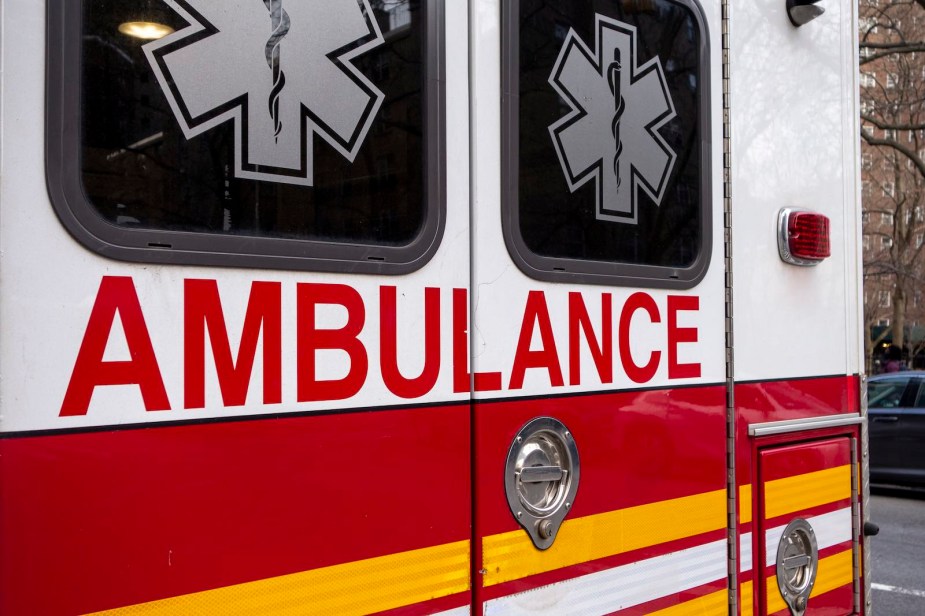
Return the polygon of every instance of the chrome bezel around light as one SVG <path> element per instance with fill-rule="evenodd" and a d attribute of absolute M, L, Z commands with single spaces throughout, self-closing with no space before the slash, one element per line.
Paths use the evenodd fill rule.
<path fill-rule="evenodd" d="M 793 265 L 804 267 L 818 266 L 824 259 L 813 260 L 800 258 L 793 255 L 790 250 L 789 243 L 789 235 L 788 230 L 790 217 L 796 213 L 808 213 L 815 214 L 816 212 L 804 208 L 788 207 L 780 210 L 778 217 L 777 233 L 778 237 L 778 246 L 780 258 L 786 263 Z"/>

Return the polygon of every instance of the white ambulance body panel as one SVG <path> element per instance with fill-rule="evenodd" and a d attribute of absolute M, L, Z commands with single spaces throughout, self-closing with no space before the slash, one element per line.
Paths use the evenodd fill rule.
<path fill-rule="evenodd" d="M 861 364 L 859 301 L 859 214 L 854 205 L 857 201 L 859 146 L 857 71 L 854 62 L 856 55 L 856 6 L 849 2 L 825 3 L 825 14 L 797 29 L 788 20 L 783 2 L 759 0 L 733 4 L 731 19 L 732 172 L 735 375 L 737 381 L 859 373 Z M 777 230 L 779 210 L 786 207 L 806 208 L 830 217 L 832 256 L 814 267 L 794 267 L 778 258 Z"/>

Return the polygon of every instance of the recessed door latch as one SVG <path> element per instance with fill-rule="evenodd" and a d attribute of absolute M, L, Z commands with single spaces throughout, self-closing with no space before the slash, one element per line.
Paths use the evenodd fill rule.
<path fill-rule="evenodd" d="M 530 421 L 521 428 L 511 445 L 505 467 L 505 487 L 508 503 L 513 515 L 524 528 L 537 548 L 544 550 L 552 545 L 562 522 L 573 505 L 579 482 L 580 468 L 577 446 L 572 435 L 562 422 L 550 417 L 539 417 Z"/>
<path fill-rule="evenodd" d="M 789 608 L 793 616 L 803 616 L 816 579 L 819 559 L 817 543 L 813 529 L 806 519 L 796 518 L 784 530 L 778 545 L 776 571 L 778 587 L 782 597 Z"/>

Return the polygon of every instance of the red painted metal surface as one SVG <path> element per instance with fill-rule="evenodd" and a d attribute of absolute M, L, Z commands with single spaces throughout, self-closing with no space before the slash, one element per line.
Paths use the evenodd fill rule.
<path fill-rule="evenodd" d="M 825 415 L 859 412 L 859 378 L 855 376 L 840 376 L 735 384 L 735 400 L 737 415 L 740 425 L 813 417 Z"/>
<path fill-rule="evenodd" d="M 720 386 L 685 388 L 476 403 L 476 482 L 479 530 L 485 535 L 519 529 L 510 511 L 504 493 L 503 472 L 506 457 L 515 434 L 531 418 L 550 415 L 563 422 L 574 435 L 582 464 L 580 485 L 570 517 L 580 517 L 724 488 L 724 389 Z"/>
<path fill-rule="evenodd" d="M 841 438 L 790 445 L 783 445 L 759 450 L 760 503 L 765 499 L 764 490 L 769 482 L 851 464 L 851 450 L 849 438 Z M 796 518 L 807 518 L 851 507 L 851 497 L 817 506 L 808 506 L 798 511 L 774 517 L 766 517 L 759 507 L 760 515 L 757 519 L 758 555 L 756 563 L 767 563 L 768 553 L 776 553 L 777 545 L 765 545 L 764 535 L 769 529 L 788 524 Z M 813 597 L 810 604 L 814 614 L 821 610 L 842 616 L 851 613 L 853 606 L 853 591 L 850 580 L 847 585 Z M 851 549 L 853 544 L 850 539 L 837 545 L 819 548 L 819 560 Z M 766 580 L 776 575 L 776 565 L 761 567 L 760 588 L 765 589 Z M 767 611 L 768 598 L 762 595 L 763 614 Z M 841 592 L 845 587 L 850 591 L 846 594 Z M 843 486 L 850 491 L 850 485 Z"/>
<path fill-rule="evenodd" d="M 470 538 L 471 533 L 469 406 L 453 406 L 296 417 L 0 439 L 1 533 L 4 543 L 0 565 L 0 613 L 5 614 L 74 614 L 132 604 Z"/>
<path fill-rule="evenodd" d="M 520 529 L 506 502 L 503 478 L 505 460 L 514 436 L 525 423 L 536 416 L 552 416 L 562 421 L 575 437 L 581 463 L 580 484 L 569 519 L 723 489 L 725 484 L 725 391 L 723 385 L 521 400 L 477 402 L 475 413 L 476 562 L 481 562 L 478 552 L 483 536 Z M 476 587 L 477 601 L 483 601 L 710 541 L 723 538 L 724 530 L 688 540 L 676 541 L 487 588 Z"/>
<path fill-rule="evenodd" d="M 759 609 L 764 610 L 763 584 L 767 571 L 759 564 L 764 562 L 764 552 L 761 545 L 764 529 L 789 522 L 794 516 L 783 516 L 761 523 L 759 464 L 760 451 L 772 447 L 791 448 L 802 455 L 776 457 L 775 464 L 764 469 L 762 477 L 771 480 L 824 469 L 850 462 L 850 446 L 847 437 L 861 437 L 857 426 L 798 432 L 759 438 L 750 437 L 747 430 L 751 424 L 860 412 L 860 378 L 855 375 L 837 376 L 735 384 L 736 426 L 736 469 L 737 485 L 752 485 L 752 503 L 739 503 L 739 511 L 750 510 L 752 522 L 740 523 L 736 533 L 739 537 L 748 532 L 754 532 L 752 561 L 755 565 L 753 571 L 739 573 L 739 582 L 753 581 L 753 588 Z M 813 599 L 813 610 L 819 609 L 821 613 L 844 614 L 844 606 L 853 603 L 852 591 L 849 585 Z M 805 515 L 821 514 L 851 505 L 849 500 L 806 510 Z M 820 439 L 838 439 L 817 450 Z M 847 587 L 847 604 L 844 596 Z"/>
<path fill-rule="evenodd" d="M 846 439 L 837 439 L 829 441 L 805 443 L 775 447 L 762 453 L 762 481 L 765 482 L 824 470 L 851 463 L 850 441 Z"/>

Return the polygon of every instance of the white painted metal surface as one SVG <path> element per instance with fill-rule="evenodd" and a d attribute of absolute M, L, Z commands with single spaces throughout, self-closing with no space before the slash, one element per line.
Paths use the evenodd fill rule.
<path fill-rule="evenodd" d="M 826 3 L 823 16 L 798 29 L 788 21 L 785 4 L 776 0 L 750 0 L 733 4 L 731 40 L 733 128 L 733 267 L 735 318 L 735 375 L 737 381 L 858 373 L 861 365 L 859 302 L 860 263 L 857 200 L 858 175 L 857 78 L 852 60 L 856 52 L 856 6 L 846 2 Z M 776 217 L 781 207 L 804 207 L 827 215 L 831 219 L 832 256 L 813 269 L 786 265 L 777 255 Z"/>
<path fill-rule="evenodd" d="M 545 283 L 527 277 L 513 262 L 504 244 L 501 216 L 502 121 L 501 116 L 501 1 L 472 2 L 471 27 L 473 63 L 471 68 L 473 183 L 473 237 L 477 239 L 472 261 L 473 299 L 476 314 L 473 326 L 475 371 L 502 373 L 503 390 L 474 394 L 479 399 L 527 395 L 722 383 L 725 377 L 724 334 L 722 174 L 721 53 L 720 1 L 701 2 L 710 38 L 711 105 L 712 177 L 712 202 L 707 209 L 712 217 L 712 250 L 709 270 L 703 280 L 690 290 L 680 291 L 572 283 Z M 631 355 L 643 364 L 653 351 L 663 351 L 660 366 L 654 377 L 645 383 L 634 383 L 620 367 L 620 359 L 615 360 L 614 383 L 601 383 L 586 346 L 582 346 L 580 385 L 571 385 L 568 372 L 564 371 L 564 385 L 550 389 L 549 375 L 543 370 L 528 370 L 522 389 L 512 390 L 507 386 L 520 331 L 510 327 L 510 321 L 495 316 L 521 310 L 530 291 L 543 290 L 556 336 L 559 364 L 568 368 L 568 347 L 562 333 L 567 332 L 568 292 L 581 292 L 593 324 L 601 323 L 601 293 L 612 294 L 615 319 L 619 319 L 619 310 L 629 296 L 641 290 L 650 295 L 659 307 L 662 323 L 652 323 L 642 314 L 636 313 L 631 330 Z M 698 329 L 698 343 L 681 345 L 679 350 L 682 362 L 697 361 L 702 365 L 699 378 L 669 380 L 664 352 L 667 347 L 665 313 L 668 295 L 698 295 L 700 310 L 683 315 L 684 326 Z M 535 348 L 539 348 L 539 334 L 534 333 Z"/>
<path fill-rule="evenodd" d="M 485 616 L 507 616 L 532 614 L 552 616 L 562 614 L 590 616 L 606 614 L 721 580 L 726 576 L 725 557 L 726 545 L 724 540 L 714 542 L 590 574 L 487 602 L 485 606 Z"/>
<path fill-rule="evenodd" d="M 296 398 L 296 285 L 303 282 L 345 284 L 357 289 L 367 307 L 378 307 L 380 285 L 393 284 L 389 278 L 361 275 L 126 263 L 108 259 L 84 249 L 64 230 L 47 198 L 45 171 L 45 10 L 42 2 L 4 2 L 5 26 L 0 48 L 3 64 L 0 109 L 2 132 L 0 172 L 0 280 L 3 284 L 0 305 L 0 430 L 12 432 L 306 411 L 408 404 L 385 388 L 379 370 L 379 311 L 369 309 L 360 338 L 369 354 L 369 372 L 361 391 L 349 399 L 300 404 Z M 442 241 L 434 258 L 423 269 L 402 277 L 399 301 L 399 365 L 404 375 L 419 375 L 423 362 L 421 328 L 425 287 L 441 287 L 441 363 L 439 379 L 431 392 L 412 401 L 418 403 L 467 399 L 468 393 L 454 393 L 452 371 L 452 301 L 449 288 L 467 289 L 469 280 L 469 171 L 467 6 L 460 2 L 446 2 L 446 91 L 447 221 Z M 237 353 L 251 281 L 270 281 L 282 284 L 282 404 L 262 403 L 262 358 L 258 349 L 246 406 L 224 407 L 209 350 L 206 359 L 206 409 L 183 409 L 183 280 L 192 278 L 217 279 L 233 355 Z M 61 418 L 59 412 L 102 276 L 131 276 L 135 286 L 171 406 L 169 411 L 147 412 L 137 385 L 96 387 L 87 415 Z M 322 351 L 319 356 L 319 378 L 341 378 L 349 369 L 347 355 L 338 351 Z M 104 358 L 108 362 L 127 358 L 127 346 L 117 317 Z M 347 320 L 343 310 L 331 305 L 319 314 L 319 327 L 341 327 Z"/>

